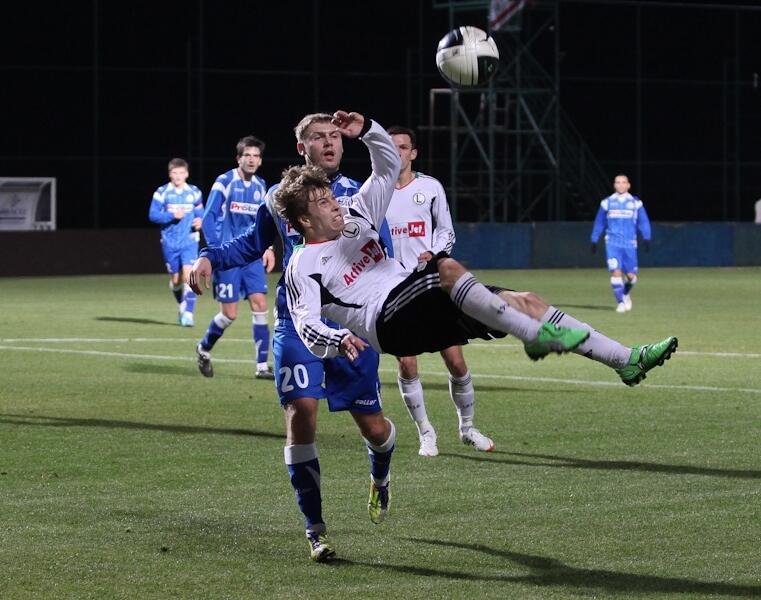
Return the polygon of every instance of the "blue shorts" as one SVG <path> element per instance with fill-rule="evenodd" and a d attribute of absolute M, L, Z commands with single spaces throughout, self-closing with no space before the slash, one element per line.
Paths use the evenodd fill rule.
<path fill-rule="evenodd" d="M 378 353 L 370 347 L 360 353 L 354 363 L 343 357 L 321 359 L 312 354 L 306 347 L 298 335 L 291 319 L 279 319 L 276 324 L 273 337 L 273 354 L 276 383 L 281 405 L 301 397 L 322 398 L 327 397 L 330 412 L 349 411 L 373 414 L 382 411 L 378 373 L 379 357 Z"/>
<path fill-rule="evenodd" d="M 266 275 L 261 260 L 257 260 L 243 267 L 237 267 L 213 273 L 213 287 L 215 299 L 221 303 L 235 303 L 255 293 L 267 293 L 267 284 Z"/>
<path fill-rule="evenodd" d="M 198 257 L 198 243 L 195 242 L 182 248 L 170 247 L 162 243 L 162 250 L 168 274 L 181 273 L 183 265 L 191 266 Z"/>
<path fill-rule="evenodd" d="M 624 273 L 638 273 L 638 261 L 637 248 L 625 247 L 619 247 L 606 245 L 607 266 L 609 271 L 620 270 Z"/>

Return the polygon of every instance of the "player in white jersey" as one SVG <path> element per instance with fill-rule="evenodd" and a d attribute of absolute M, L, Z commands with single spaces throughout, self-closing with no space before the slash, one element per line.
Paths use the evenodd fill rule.
<path fill-rule="evenodd" d="M 649 370 L 664 363 L 678 347 L 677 338 L 672 336 L 657 343 L 628 348 L 550 305 L 532 292 L 518 292 L 486 287 L 445 253 L 440 253 L 422 269 L 408 273 L 399 262 L 386 256 L 381 247 L 376 227 L 386 213 L 398 175 L 399 155 L 389 135 L 375 122 L 365 122 L 361 114 L 336 112 L 336 123 L 343 128 L 361 126 L 363 142 L 376 147 L 372 157 L 373 172 L 355 196 L 351 207 L 341 207 L 333 196 L 323 170 L 313 166 L 290 167 L 285 173 L 274 199 L 279 211 L 304 237 L 305 245 L 295 251 L 285 273 L 288 306 L 298 333 L 311 353 L 323 358 L 343 354 L 353 361 L 368 344 L 378 351 L 401 357 L 436 351 L 476 338 L 491 339 L 511 334 L 523 341 L 526 354 L 534 361 L 553 353 L 574 352 L 612 367 L 626 385 L 637 385 Z M 197 262 L 190 280 L 197 287 L 201 279 L 208 288 L 209 271 L 196 271 Z M 346 326 L 340 329 L 331 328 L 321 320 L 321 315 Z"/>
<path fill-rule="evenodd" d="M 173 158 L 168 164 L 169 182 L 161 186 L 154 192 L 149 211 L 149 219 L 153 222 L 161 225 L 161 245 L 167 270 L 170 275 L 170 287 L 178 304 L 178 319 L 181 326 L 193 326 L 196 295 L 185 282 L 188 276 L 192 265 L 198 255 L 199 235 L 204 210 L 201 191 L 195 186 L 187 183 L 189 173 L 188 164 L 183 158 Z"/>
<path fill-rule="evenodd" d="M 418 264 L 427 263 L 440 252 L 450 253 L 455 241 L 455 234 L 445 192 L 440 182 L 432 177 L 412 170 L 412 163 L 418 156 L 415 131 L 394 125 L 387 130 L 395 144 L 401 160 L 400 171 L 386 217 L 389 223 L 394 249 L 394 256 L 408 271 L 417 268 Z M 440 351 L 449 373 L 449 391 L 458 414 L 460 440 L 478 450 L 492 452 L 495 443 L 473 426 L 475 398 L 471 375 L 463 355 L 462 346 L 456 345 Z M 423 388 L 418 373 L 417 357 L 413 356 L 397 357 L 399 368 L 397 380 L 400 392 L 410 415 L 417 427 L 420 441 L 419 455 L 430 457 L 438 455 L 436 430 L 429 421 L 425 405 Z"/>

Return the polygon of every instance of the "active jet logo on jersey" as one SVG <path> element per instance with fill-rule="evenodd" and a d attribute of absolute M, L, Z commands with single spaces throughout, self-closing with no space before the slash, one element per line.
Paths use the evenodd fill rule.
<path fill-rule="evenodd" d="M 230 202 L 230 211 L 234 213 L 253 215 L 255 215 L 258 209 L 258 205 L 256 204 L 235 201 Z"/>
<path fill-rule="evenodd" d="M 351 270 L 343 275 L 344 282 L 346 286 L 351 286 L 370 264 L 382 261 L 384 257 L 383 251 L 377 241 L 371 240 L 360 248 L 362 256 L 351 263 Z"/>
<path fill-rule="evenodd" d="M 390 226 L 390 233 L 393 238 L 404 237 L 424 237 L 426 234 L 426 223 L 423 221 L 416 221 L 412 222 L 409 222 L 405 224 L 394 224 Z"/>
<path fill-rule="evenodd" d="M 423 193 L 417 192 L 412 197 L 413 202 L 417 205 L 421 205 L 425 203 L 426 199 L 425 195 Z"/>
<path fill-rule="evenodd" d="M 346 223 L 342 233 L 344 237 L 351 238 L 357 237 L 359 233 L 359 229 L 360 229 L 358 224 L 353 222 Z"/>

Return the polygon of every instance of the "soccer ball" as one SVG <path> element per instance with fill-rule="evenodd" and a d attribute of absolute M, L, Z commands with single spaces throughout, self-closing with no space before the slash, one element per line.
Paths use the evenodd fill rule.
<path fill-rule="evenodd" d="M 452 30 L 441 39 L 438 45 L 436 56 L 436 65 L 443 78 L 453 85 L 458 86 L 482 86 L 488 83 L 495 72 L 499 61 L 499 52 L 494 39 L 481 29 L 471 26 L 463 26 Z"/>

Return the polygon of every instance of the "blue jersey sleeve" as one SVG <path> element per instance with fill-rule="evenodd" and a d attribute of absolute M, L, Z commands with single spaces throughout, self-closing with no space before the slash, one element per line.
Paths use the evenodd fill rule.
<path fill-rule="evenodd" d="M 197 187 L 193 186 L 192 187 L 194 195 L 194 207 L 193 214 L 194 218 L 203 218 L 204 214 L 203 196 L 201 191 Z"/>
<path fill-rule="evenodd" d="M 378 232 L 381 239 L 385 245 L 387 254 L 389 258 L 393 258 L 394 254 L 393 243 L 388 223 L 386 219 L 384 219 L 381 224 Z"/>
<path fill-rule="evenodd" d="M 202 220 L 202 230 L 207 243 L 212 246 L 218 246 L 220 242 L 220 222 L 223 217 L 223 207 L 225 200 L 224 194 L 218 188 L 218 184 L 216 181 L 208 197 L 205 211 Z"/>
<path fill-rule="evenodd" d="M 159 224 L 166 224 L 174 222 L 180 222 L 174 218 L 173 214 L 164 210 L 163 203 L 155 199 L 153 199 L 150 206 L 149 213 L 149 220 L 154 223 Z"/>
<path fill-rule="evenodd" d="M 597 243 L 600 237 L 606 228 L 607 212 L 603 206 L 601 205 L 598 210 L 593 227 L 591 235 L 591 243 Z"/>
<path fill-rule="evenodd" d="M 649 241 L 651 240 L 651 227 L 649 218 L 644 206 L 644 203 L 638 208 L 637 221 L 637 227 L 643 239 Z"/>
<path fill-rule="evenodd" d="M 209 259 L 214 269 L 225 270 L 234 267 L 241 267 L 261 258 L 264 253 L 273 243 L 277 234 L 277 227 L 264 203 L 257 211 L 256 223 L 243 234 L 219 246 L 210 246 L 201 251 L 200 255 Z"/>

